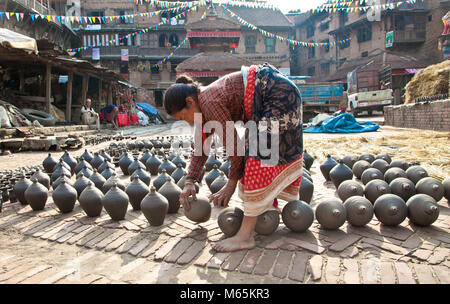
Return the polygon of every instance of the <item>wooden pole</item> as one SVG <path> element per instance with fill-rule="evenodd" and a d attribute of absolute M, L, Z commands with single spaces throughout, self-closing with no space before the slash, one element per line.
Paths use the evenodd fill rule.
<path fill-rule="evenodd" d="M 82 88 L 82 99 L 81 101 L 82 105 L 86 104 L 87 95 L 88 87 L 89 76 L 85 75 L 83 75 Z"/>
<path fill-rule="evenodd" d="M 25 82 L 24 70 L 22 69 L 20 69 L 19 72 L 19 76 L 20 80 L 19 89 L 20 93 L 23 93 L 24 92 Z"/>
<path fill-rule="evenodd" d="M 99 92 L 98 105 L 98 109 L 97 109 L 98 111 L 102 108 L 103 104 L 103 98 L 102 94 L 103 88 L 103 83 L 101 78 L 98 78 L 99 84 Z"/>
<path fill-rule="evenodd" d="M 48 63 L 47 62 L 46 68 L 45 81 L 46 81 L 45 85 L 46 97 L 45 95 L 46 105 L 46 109 L 47 113 L 50 113 L 51 103 L 51 65 Z"/>
<path fill-rule="evenodd" d="M 112 83 L 109 83 L 108 88 L 108 105 L 112 105 L 113 103 L 113 94 L 112 89 L 113 91 L 113 87 Z"/>
<path fill-rule="evenodd" d="M 72 109 L 72 103 L 73 85 L 73 81 L 74 73 L 69 71 L 67 87 L 66 107 L 66 120 L 67 122 L 71 122 L 72 121 L 71 117 Z"/>

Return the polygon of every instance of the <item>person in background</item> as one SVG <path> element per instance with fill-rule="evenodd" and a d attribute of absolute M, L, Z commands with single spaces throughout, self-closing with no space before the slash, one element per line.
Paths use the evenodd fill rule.
<path fill-rule="evenodd" d="M 109 105 L 105 107 L 104 107 L 102 111 L 104 116 L 105 120 L 112 123 L 114 128 L 117 129 L 119 128 L 118 120 L 118 116 L 119 110 L 117 106 L 113 105 Z M 109 118 L 107 118 L 108 116 L 109 113 Z"/>
<path fill-rule="evenodd" d="M 91 105 L 92 101 L 88 98 L 86 101 L 86 104 L 82 106 L 81 111 L 81 119 L 83 124 L 86 125 L 91 125 L 95 123 L 97 127 L 97 130 L 100 130 L 100 120 L 99 116 L 92 107 Z"/>

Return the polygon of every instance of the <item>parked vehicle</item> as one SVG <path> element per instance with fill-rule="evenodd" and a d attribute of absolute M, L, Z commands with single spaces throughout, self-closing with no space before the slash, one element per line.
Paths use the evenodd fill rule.
<path fill-rule="evenodd" d="M 355 93 L 348 96 L 348 103 L 347 110 L 352 112 L 351 113 L 355 116 L 363 111 L 367 111 L 369 116 L 372 115 L 373 111 L 384 111 L 384 107 L 393 104 L 393 100 L 394 98 L 392 89 L 387 89 L 385 90 L 381 90 Z"/>

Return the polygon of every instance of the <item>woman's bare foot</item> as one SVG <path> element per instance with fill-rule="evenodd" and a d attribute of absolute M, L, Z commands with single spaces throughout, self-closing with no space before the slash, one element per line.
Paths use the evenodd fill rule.
<path fill-rule="evenodd" d="M 239 237 L 236 235 L 236 236 L 226 239 L 216 243 L 212 244 L 212 248 L 217 251 L 220 252 L 229 252 L 241 250 L 254 248 L 255 246 L 255 242 L 253 237 L 251 237 L 247 239 L 243 239 Z"/>

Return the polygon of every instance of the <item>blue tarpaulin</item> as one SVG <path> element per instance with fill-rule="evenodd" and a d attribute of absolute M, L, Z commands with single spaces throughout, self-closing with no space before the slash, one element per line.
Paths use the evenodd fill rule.
<path fill-rule="evenodd" d="M 152 115 L 156 115 L 160 112 L 151 105 L 146 103 L 136 103 L 137 106 L 141 108 L 146 113 Z"/>
<path fill-rule="evenodd" d="M 339 115 L 335 117 L 331 117 L 322 122 L 321 126 L 315 126 L 309 127 L 304 129 L 304 133 L 353 133 L 372 132 L 377 131 L 380 127 L 378 124 L 369 122 L 362 123 L 358 123 L 353 115 L 349 113 L 345 113 Z"/>

